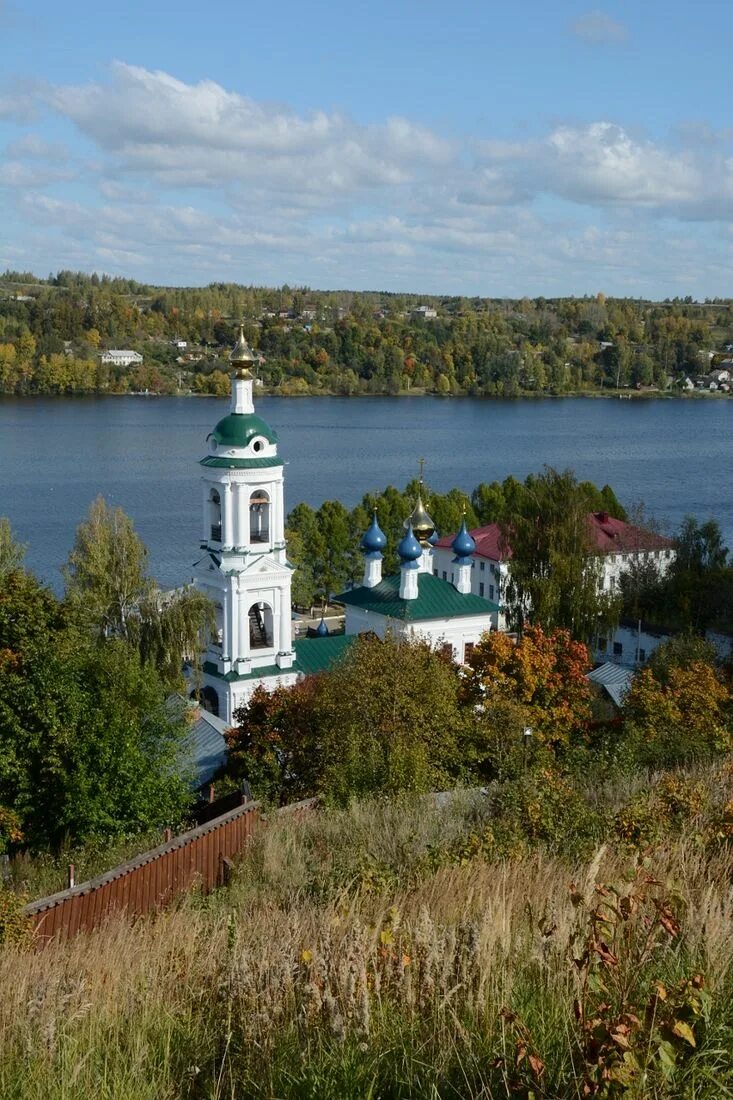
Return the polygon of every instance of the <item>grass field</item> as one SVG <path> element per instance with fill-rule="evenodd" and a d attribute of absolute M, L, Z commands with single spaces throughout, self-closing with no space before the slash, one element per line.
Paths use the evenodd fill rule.
<path fill-rule="evenodd" d="M 36 955 L 19 945 L 0 951 L 0 1095 L 5 1100 L 165 1100 L 169 1098 L 311 1097 L 315 1098 L 640 1096 L 721 1098 L 733 1095 L 733 854 L 723 845 L 713 851 L 701 844 L 694 824 L 639 862 L 627 848 L 601 847 L 590 858 L 574 863 L 539 849 L 496 861 L 472 855 L 471 837 L 482 827 L 482 807 L 475 797 L 459 796 L 442 809 L 428 799 L 369 803 L 296 821 L 276 820 L 258 835 L 230 887 L 132 926 L 122 921 Z"/>

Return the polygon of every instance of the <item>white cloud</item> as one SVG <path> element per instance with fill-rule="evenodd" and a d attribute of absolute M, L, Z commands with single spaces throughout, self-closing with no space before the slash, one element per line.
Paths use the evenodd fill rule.
<path fill-rule="evenodd" d="M 733 218 L 731 162 L 718 150 L 673 148 L 635 137 L 623 128 L 608 121 L 598 121 L 582 127 L 558 126 L 542 140 L 510 145 L 485 142 L 475 145 L 476 167 L 472 188 L 458 195 L 462 202 L 491 205 L 500 201 L 518 203 L 545 194 L 590 207 L 608 207 L 643 208 L 687 219 Z"/>
<path fill-rule="evenodd" d="M 409 183 L 420 166 L 446 164 L 451 156 L 450 144 L 427 129 L 400 118 L 392 118 L 380 125 L 364 126 L 341 114 L 316 111 L 305 117 L 285 106 L 265 103 L 226 90 L 212 80 L 189 85 L 163 72 L 115 63 L 110 83 L 52 88 L 47 101 L 110 155 L 121 171 L 146 174 L 169 186 L 214 187 L 242 181 L 292 191 L 296 186 L 317 193 L 340 193 L 356 189 Z"/>
<path fill-rule="evenodd" d="M 594 45 L 620 44 L 626 41 L 628 37 L 628 29 L 624 24 L 614 19 L 604 12 L 599 10 L 595 10 L 584 14 L 573 22 L 570 29 L 574 35 L 586 43 Z"/>
<path fill-rule="evenodd" d="M 580 292 L 598 287 L 649 293 L 669 289 L 679 273 L 690 275 L 690 293 L 724 291 L 731 241 L 705 221 L 733 221 L 731 134 L 695 140 L 695 127 L 661 142 L 606 120 L 558 125 L 541 136 L 523 141 L 454 139 L 400 117 L 367 125 L 334 111 L 298 112 L 289 106 L 260 102 L 205 80 L 191 85 L 164 73 L 118 63 L 107 82 L 37 89 L 32 105 L 41 100 L 59 116 L 47 132 L 43 122 L 7 147 L 0 178 L 13 204 L 0 265 L 17 266 L 18 241 L 27 249 L 26 267 L 76 266 L 129 274 L 152 281 L 184 283 L 231 277 L 240 281 L 504 294 Z M 71 123 L 87 138 L 87 160 L 53 140 Z M 706 271 L 713 273 L 719 285 L 705 285 Z"/>

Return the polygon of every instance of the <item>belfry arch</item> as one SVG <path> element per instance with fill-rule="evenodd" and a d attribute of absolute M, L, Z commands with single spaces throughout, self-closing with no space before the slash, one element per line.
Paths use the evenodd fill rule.
<path fill-rule="evenodd" d="M 274 646 L 274 622 L 273 611 L 269 604 L 259 601 L 250 606 L 249 613 L 250 646 L 251 650 L 270 648 Z"/>
<path fill-rule="evenodd" d="M 254 545 L 261 544 L 270 544 L 270 523 L 271 501 L 268 493 L 262 489 L 257 489 L 251 493 L 249 501 L 250 532 L 250 544 Z"/>

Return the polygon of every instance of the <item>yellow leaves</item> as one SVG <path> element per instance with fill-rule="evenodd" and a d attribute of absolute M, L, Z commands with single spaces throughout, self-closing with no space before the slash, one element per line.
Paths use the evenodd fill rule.
<path fill-rule="evenodd" d="M 308 949 L 304 949 L 301 953 L 301 961 L 306 965 L 310 965 L 313 960 L 313 952 Z"/>
<path fill-rule="evenodd" d="M 674 1035 L 682 1039 L 693 1047 L 696 1047 L 696 1042 L 694 1034 L 690 1026 L 682 1020 L 677 1020 L 672 1027 L 671 1030 Z"/>
<path fill-rule="evenodd" d="M 380 944 L 384 947 L 392 945 L 394 942 L 394 935 L 390 929 L 384 929 L 380 932 L 379 941 L 380 939 Z"/>

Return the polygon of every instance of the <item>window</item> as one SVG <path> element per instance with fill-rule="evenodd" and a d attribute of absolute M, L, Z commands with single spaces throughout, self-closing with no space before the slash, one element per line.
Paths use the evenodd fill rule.
<path fill-rule="evenodd" d="M 614 642 L 613 645 L 613 656 L 622 656 L 623 652 L 623 648 L 622 643 Z"/>
<path fill-rule="evenodd" d="M 482 560 L 480 563 L 480 571 L 482 571 L 483 572 L 485 568 L 485 564 Z"/>
<path fill-rule="evenodd" d="M 257 490 L 250 495 L 250 543 L 269 543 L 269 537 L 270 499 L 268 493 L 262 490 Z"/>
<path fill-rule="evenodd" d="M 250 644 L 251 649 L 270 648 L 274 645 L 273 634 L 273 615 L 272 608 L 261 601 L 252 605 L 249 610 Z"/>
<path fill-rule="evenodd" d="M 494 600 L 494 585 L 490 585 L 489 588 L 489 599 Z"/>
<path fill-rule="evenodd" d="M 475 647 L 475 643 L 467 642 L 464 648 L 464 660 L 468 660 L 473 651 Z"/>
<path fill-rule="evenodd" d="M 479 585 L 479 595 L 480 597 L 484 597 L 484 591 L 485 587 L 484 582 L 480 582 Z"/>
<path fill-rule="evenodd" d="M 209 492 L 208 501 L 208 511 L 210 523 L 210 540 L 221 542 L 222 534 L 222 515 L 220 495 L 217 490 L 212 488 Z"/>
<path fill-rule="evenodd" d="M 598 648 L 599 652 L 604 653 L 607 651 L 607 646 L 608 644 L 606 636 L 598 639 Z"/>
<path fill-rule="evenodd" d="M 454 582 L 454 574 L 455 573 L 451 572 L 451 584 L 455 583 Z"/>
<path fill-rule="evenodd" d="M 433 575 L 437 577 L 438 575 L 438 571 L 436 567 L 433 571 Z"/>
<path fill-rule="evenodd" d="M 442 571 L 442 578 L 445 582 L 447 579 L 447 573 L 444 569 L 444 571 Z"/>
<path fill-rule="evenodd" d="M 453 660 L 453 648 L 450 643 L 446 643 L 441 646 L 440 653 L 449 659 Z"/>
<path fill-rule="evenodd" d="M 639 663 L 644 663 L 646 660 L 646 652 L 644 648 L 639 648 L 638 657 Z"/>

